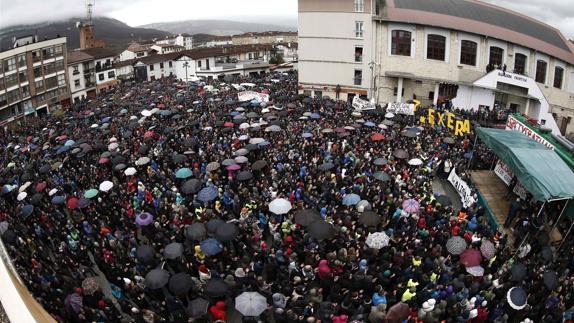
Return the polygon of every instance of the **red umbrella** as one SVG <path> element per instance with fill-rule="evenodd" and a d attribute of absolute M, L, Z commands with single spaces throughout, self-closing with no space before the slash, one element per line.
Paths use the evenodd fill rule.
<path fill-rule="evenodd" d="M 460 263 L 466 267 L 471 267 L 480 266 L 481 260 L 482 258 L 481 253 L 479 250 L 471 249 L 467 249 L 461 254 L 460 255 Z"/>
<path fill-rule="evenodd" d="M 148 139 L 153 137 L 156 134 L 152 131 L 147 131 L 146 133 L 145 131 L 144 138 L 144 139 Z"/>
<path fill-rule="evenodd" d="M 61 135 L 56 138 L 56 139 L 60 141 L 66 140 L 68 137 L 67 135 Z"/>
<path fill-rule="evenodd" d="M 37 184 L 35 188 L 36 192 L 38 192 L 38 193 L 43 191 L 46 187 L 46 182 L 41 182 Z"/>
<path fill-rule="evenodd" d="M 165 104 L 161 103 L 163 104 L 159 104 L 158 107 L 160 109 L 164 109 L 165 108 Z"/>
<path fill-rule="evenodd" d="M 78 198 L 74 197 L 71 197 L 67 202 L 67 207 L 70 209 L 76 209 L 78 206 L 78 202 L 79 202 Z"/>
<path fill-rule="evenodd" d="M 224 127 L 234 127 L 234 123 L 230 122 L 225 122 L 224 125 Z"/>
<path fill-rule="evenodd" d="M 386 137 L 382 134 L 378 133 L 371 135 L 371 140 L 374 141 L 379 141 L 384 139 Z"/>
<path fill-rule="evenodd" d="M 408 319 L 410 315 L 410 309 L 409 307 L 406 303 L 400 302 L 391 307 L 388 311 L 386 317 L 387 322 L 392 323 L 399 323 L 404 321 Z"/>
<path fill-rule="evenodd" d="M 104 158 L 100 158 L 98 162 L 100 164 L 105 164 L 109 162 L 110 161 L 109 158 L 102 157 Z"/>

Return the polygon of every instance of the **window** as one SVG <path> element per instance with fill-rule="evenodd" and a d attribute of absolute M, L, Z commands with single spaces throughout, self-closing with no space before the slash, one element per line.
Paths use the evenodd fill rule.
<path fill-rule="evenodd" d="M 80 73 L 79 70 L 78 65 L 74 65 L 76 66 L 73 66 L 73 73 L 71 74 L 76 75 Z"/>
<path fill-rule="evenodd" d="M 18 56 L 18 63 L 19 67 L 25 67 L 26 65 L 26 55 L 24 54 Z"/>
<path fill-rule="evenodd" d="M 20 72 L 19 75 L 19 82 L 22 83 L 27 82 L 27 73 L 25 72 Z"/>
<path fill-rule="evenodd" d="M 398 88 L 396 86 L 393 90 L 393 95 L 396 96 L 397 96 L 398 92 Z M 403 87 L 401 92 L 401 96 L 404 96 L 405 90 L 405 88 Z"/>
<path fill-rule="evenodd" d="M 33 62 L 37 62 L 41 60 L 41 54 L 39 50 L 32 52 L 32 56 Z"/>
<path fill-rule="evenodd" d="M 355 62 L 362 62 L 363 60 L 363 48 L 361 47 L 355 47 Z"/>
<path fill-rule="evenodd" d="M 316 98 L 321 98 L 322 96 L 322 91 L 319 91 L 315 90 L 314 93 Z"/>
<path fill-rule="evenodd" d="M 100 73 L 99 75 L 98 73 L 98 79 L 99 81 L 103 81 L 105 78 L 105 77 L 104 73 Z"/>
<path fill-rule="evenodd" d="M 3 106 L 7 104 L 7 99 L 5 94 L 0 94 L 0 106 Z"/>
<path fill-rule="evenodd" d="M 35 82 L 35 86 L 36 92 L 40 92 L 44 91 L 44 81 L 42 80 L 40 80 Z"/>
<path fill-rule="evenodd" d="M 17 101 L 20 97 L 19 89 L 16 89 L 6 93 L 7 99 L 9 103 L 11 103 Z"/>
<path fill-rule="evenodd" d="M 355 4 L 354 9 L 355 12 L 363 12 L 364 10 L 364 0 L 355 0 Z"/>
<path fill-rule="evenodd" d="M 108 78 L 114 78 L 115 76 L 115 71 L 109 71 L 108 74 Z"/>
<path fill-rule="evenodd" d="M 18 74 L 14 73 L 15 74 L 6 75 L 5 78 L 5 84 L 6 88 L 8 88 L 18 84 L 19 83 L 18 78 Z"/>
<path fill-rule="evenodd" d="M 30 96 L 29 87 L 28 85 L 21 87 L 22 91 L 22 97 L 25 98 L 29 96 Z"/>
<path fill-rule="evenodd" d="M 165 63 L 161 62 L 159 64 L 160 69 L 163 69 L 164 68 L 164 64 Z"/>
<path fill-rule="evenodd" d="M 354 73 L 354 85 L 361 85 L 362 83 L 362 70 L 355 70 Z"/>
<path fill-rule="evenodd" d="M 55 62 L 55 69 L 56 71 L 60 71 L 64 70 L 64 61 L 62 60 L 60 60 Z"/>
<path fill-rule="evenodd" d="M 8 72 L 13 70 L 16 69 L 16 58 L 14 57 L 10 57 L 12 58 L 5 59 L 3 62 L 4 71 Z"/>
<path fill-rule="evenodd" d="M 149 67 L 150 71 L 154 71 L 154 64 L 151 64 Z"/>
<path fill-rule="evenodd" d="M 58 77 L 56 76 L 52 76 L 54 77 L 46 78 L 44 84 L 45 82 L 46 89 L 50 89 L 58 87 Z"/>
<path fill-rule="evenodd" d="M 35 78 L 43 76 L 42 75 L 42 68 L 39 66 L 35 67 L 34 67 L 33 71 L 34 75 Z"/>
<path fill-rule="evenodd" d="M 428 98 L 428 100 L 434 100 L 434 91 L 429 91 Z"/>
<path fill-rule="evenodd" d="M 504 51 L 501 47 L 490 47 L 490 53 L 489 57 L 490 57 L 489 63 L 495 66 L 502 66 L 503 62 L 503 57 Z"/>
<path fill-rule="evenodd" d="M 467 40 L 462 40 L 461 43 L 460 64 L 468 65 L 472 66 L 476 66 L 477 50 L 478 46 L 476 42 Z"/>
<path fill-rule="evenodd" d="M 61 56 L 63 53 L 63 47 L 62 45 L 58 45 L 54 47 L 54 51 L 56 55 L 57 56 Z"/>
<path fill-rule="evenodd" d="M 563 81 L 564 70 L 562 67 L 558 66 L 555 67 L 554 79 L 554 83 L 553 85 L 555 88 L 562 89 L 562 85 Z"/>
<path fill-rule="evenodd" d="M 446 37 L 440 35 L 430 34 L 427 37 L 427 59 L 438 60 L 445 61 L 446 41 Z"/>
<path fill-rule="evenodd" d="M 411 32 L 402 30 L 393 30 L 391 36 L 391 54 L 394 55 L 407 56 L 411 56 Z"/>
<path fill-rule="evenodd" d="M 526 65 L 527 59 L 526 55 L 520 53 L 516 53 L 515 55 L 514 66 L 514 73 L 520 74 L 524 75 L 526 71 Z"/>
<path fill-rule="evenodd" d="M 74 80 L 74 84 L 75 88 L 81 87 L 80 86 L 80 80 L 78 79 L 76 80 Z"/>
<path fill-rule="evenodd" d="M 61 74 L 57 76 L 58 82 L 58 86 L 63 87 L 61 86 L 65 86 L 65 74 Z"/>
<path fill-rule="evenodd" d="M 44 60 L 47 59 L 54 57 L 54 49 L 53 47 L 49 47 L 47 48 L 43 48 L 42 51 L 42 55 Z"/>
<path fill-rule="evenodd" d="M 170 61 L 169 60 L 168 65 L 171 69 L 173 66 L 172 65 L 172 61 Z"/>
<path fill-rule="evenodd" d="M 537 63 L 536 70 L 535 81 L 539 83 L 546 83 L 546 78 L 547 62 L 542 60 L 538 60 Z"/>
<path fill-rule="evenodd" d="M 363 22 L 361 21 L 356 21 L 355 24 L 355 37 L 358 38 L 363 38 L 364 35 L 363 30 Z"/>

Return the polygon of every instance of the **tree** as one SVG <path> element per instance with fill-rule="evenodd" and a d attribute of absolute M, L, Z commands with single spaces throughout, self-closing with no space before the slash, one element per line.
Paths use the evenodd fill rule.
<path fill-rule="evenodd" d="M 277 54 L 270 58 L 269 63 L 275 65 L 279 65 L 284 63 L 284 60 L 282 55 L 281 54 Z"/>

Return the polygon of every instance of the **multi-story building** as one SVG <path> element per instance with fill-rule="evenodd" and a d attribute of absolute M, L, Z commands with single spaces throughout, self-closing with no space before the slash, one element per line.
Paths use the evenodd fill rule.
<path fill-rule="evenodd" d="M 184 51 L 185 47 L 179 45 L 163 44 L 155 44 L 150 47 L 150 49 L 155 51 L 159 54 L 166 54 Z"/>
<path fill-rule="evenodd" d="M 117 84 L 116 71 L 114 65 L 114 61 L 117 54 L 113 51 L 109 49 L 105 48 L 92 48 L 88 49 L 82 50 L 82 52 L 92 57 L 94 62 L 95 72 L 96 92 L 109 89 Z"/>
<path fill-rule="evenodd" d="M 74 103 L 89 97 L 94 98 L 96 95 L 95 66 L 94 57 L 83 51 L 73 51 L 68 53 L 68 77 L 71 94 L 71 98 Z"/>
<path fill-rule="evenodd" d="M 120 61 L 125 61 L 130 60 L 135 58 L 139 58 L 151 55 L 151 54 L 156 53 L 156 51 L 151 49 L 151 45 L 146 45 L 135 42 L 132 42 L 128 47 L 127 49 L 120 53 L 119 58 Z"/>
<path fill-rule="evenodd" d="M 61 37 L 37 42 L 35 37 L 32 42 L 28 41 L 26 44 L 0 53 L 0 124 L 5 124 L 29 114 L 35 114 L 40 115 L 48 113 L 52 110 L 70 104 L 70 93 L 66 76 L 67 57 L 66 48 L 66 37 Z"/>
<path fill-rule="evenodd" d="M 193 48 L 193 39 L 192 35 L 191 35 L 184 33 L 183 34 L 173 35 L 167 36 L 163 38 L 155 40 L 155 44 L 160 45 L 175 45 L 182 46 L 185 50 L 189 50 Z"/>
<path fill-rule="evenodd" d="M 299 0 L 299 37 L 300 91 L 317 96 L 326 94 L 346 99 L 359 94 L 380 103 L 408 101 L 416 98 L 426 105 L 449 101 L 455 109 L 501 109 L 520 112 L 533 118 L 556 133 L 568 134 L 574 131 L 574 63 L 574 46 L 557 29 L 528 17 L 484 2 L 472 0 L 453 0 L 446 2 L 439 0 Z"/>
<path fill-rule="evenodd" d="M 298 41 L 298 37 L 297 32 L 266 31 L 268 32 L 250 32 L 231 36 L 231 41 L 233 45 L 263 44 L 283 43 L 296 42 Z"/>
<path fill-rule="evenodd" d="M 226 46 L 231 45 L 233 44 L 231 36 L 215 36 L 209 41 L 202 45 L 202 47 L 209 47 Z"/>

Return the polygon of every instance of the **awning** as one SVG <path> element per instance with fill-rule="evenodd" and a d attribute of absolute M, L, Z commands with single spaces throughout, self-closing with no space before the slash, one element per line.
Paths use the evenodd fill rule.
<path fill-rule="evenodd" d="M 523 185 L 533 196 L 537 201 L 547 201 L 551 199 L 564 198 L 570 198 L 574 197 L 574 174 L 571 170 L 555 151 L 547 149 L 546 147 L 520 132 L 486 128 L 477 128 L 476 130 L 478 135 L 482 140 L 514 173 L 517 178 Z"/>

